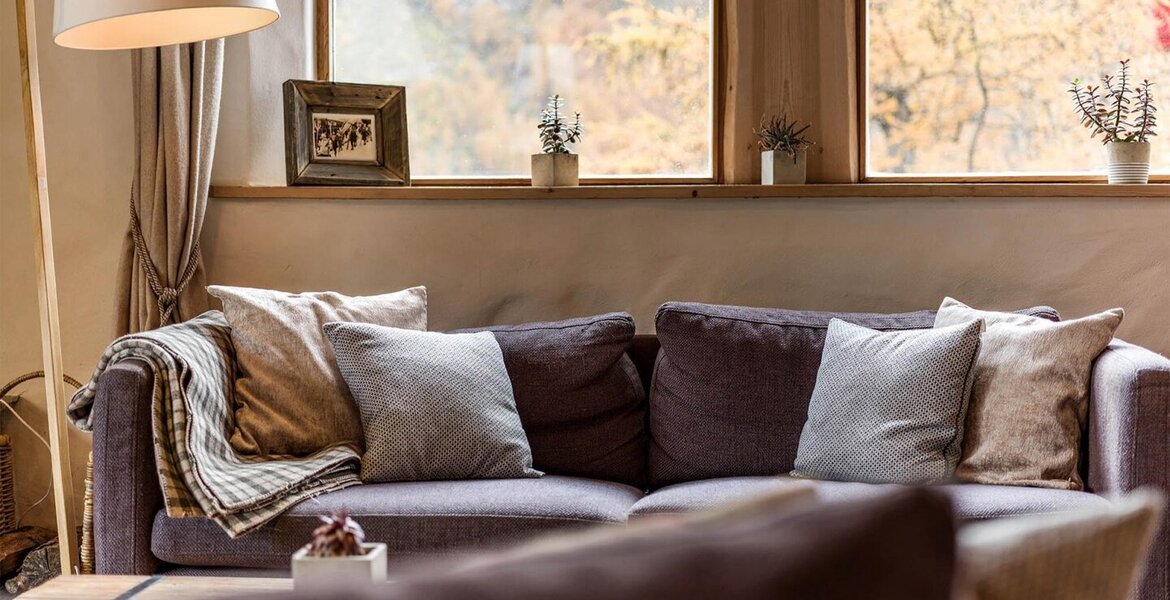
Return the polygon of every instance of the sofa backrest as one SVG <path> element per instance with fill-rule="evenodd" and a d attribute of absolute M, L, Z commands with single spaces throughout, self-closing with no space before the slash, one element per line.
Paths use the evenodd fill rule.
<path fill-rule="evenodd" d="M 628 350 L 635 333 L 634 319 L 627 313 L 609 313 L 559 321 L 494 326 L 464 331 L 492 331 L 499 343 L 511 381 L 518 411 L 532 451 L 534 467 L 551 474 L 597 478 L 644 487 L 646 478 L 645 386 L 638 381 Z"/>
<path fill-rule="evenodd" d="M 717 477 L 783 474 L 791 470 L 817 375 L 828 325 L 833 317 L 883 332 L 933 327 L 935 312 L 928 310 L 897 314 L 821 312 L 670 302 L 661 306 L 656 317 L 656 341 L 640 335 L 630 353 L 649 389 L 649 480 L 651 489 L 680 482 Z M 1019 312 L 1059 320 L 1059 315 L 1050 307 L 1037 307 Z"/>

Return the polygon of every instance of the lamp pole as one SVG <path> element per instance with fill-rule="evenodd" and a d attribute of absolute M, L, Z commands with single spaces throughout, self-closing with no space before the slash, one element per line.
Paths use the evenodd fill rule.
<path fill-rule="evenodd" d="M 36 37 L 36 17 L 33 2 L 29 0 L 16 0 L 17 19 L 29 190 L 33 217 L 35 254 L 40 321 L 52 479 L 61 568 L 63 574 L 73 573 L 78 551 L 76 535 L 68 433 L 64 399 L 63 364 L 51 224 Z"/>

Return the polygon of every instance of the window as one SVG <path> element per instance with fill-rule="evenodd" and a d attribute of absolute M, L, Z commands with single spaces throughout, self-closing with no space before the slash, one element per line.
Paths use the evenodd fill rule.
<path fill-rule="evenodd" d="M 1084 174 L 1105 169 L 1104 151 L 1078 123 L 1067 89 L 1072 78 L 1096 81 L 1103 72 L 1114 72 L 1120 59 L 1131 58 L 1132 73 L 1162 85 L 1156 97 L 1165 105 L 1170 104 L 1170 0 L 878 0 L 869 0 L 865 26 L 867 34 L 866 82 L 867 140 L 865 173 L 869 176 L 912 175 L 991 175 Z M 1153 143 L 1152 171 L 1170 174 L 1170 143 Z"/>
<path fill-rule="evenodd" d="M 548 96 L 557 93 L 565 98 L 568 110 L 581 112 L 585 130 L 584 140 L 577 148 L 583 177 L 711 179 L 713 171 L 713 21 L 711 0 L 395 0 L 334 0 L 330 22 L 331 76 L 338 81 L 406 85 L 411 168 L 414 179 L 443 178 L 528 177 L 530 155 L 540 150 L 536 124 Z"/>

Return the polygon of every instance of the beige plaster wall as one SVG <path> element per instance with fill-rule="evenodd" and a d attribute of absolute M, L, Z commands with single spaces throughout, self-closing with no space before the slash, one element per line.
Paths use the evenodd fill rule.
<path fill-rule="evenodd" d="M 686 300 L 824 310 L 899 311 L 934 307 L 948 294 L 978 306 L 1012 308 L 1047 302 L 1071 317 L 1119 305 L 1128 311 L 1120 336 L 1170 355 L 1170 199 L 838 199 L 714 200 L 454 201 L 217 200 L 209 210 L 204 238 L 210 279 L 217 283 L 301 290 L 333 289 L 354 294 L 382 292 L 422 283 L 430 287 L 431 325 L 437 329 L 483 324 L 557 318 L 613 310 L 630 310 L 642 331 L 652 331 L 655 309 L 665 300 Z"/>

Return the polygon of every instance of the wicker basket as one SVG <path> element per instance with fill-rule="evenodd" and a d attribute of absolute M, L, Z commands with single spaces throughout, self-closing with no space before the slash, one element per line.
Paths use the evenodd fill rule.
<path fill-rule="evenodd" d="M 12 448 L 9 435 L 0 434 L 0 534 L 9 533 L 17 528 L 13 467 Z"/>
<path fill-rule="evenodd" d="M 93 531 L 93 455 L 90 451 L 87 462 L 86 473 L 84 488 L 84 496 L 83 517 L 80 550 L 80 558 L 79 573 L 84 574 L 95 574 L 95 561 Z"/>

